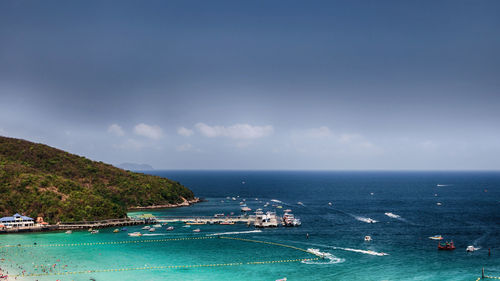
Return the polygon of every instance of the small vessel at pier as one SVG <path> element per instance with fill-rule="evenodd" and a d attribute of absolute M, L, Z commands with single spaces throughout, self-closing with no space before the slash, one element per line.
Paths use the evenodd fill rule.
<path fill-rule="evenodd" d="M 91 234 L 95 234 L 99 233 L 99 230 L 93 230 L 92 229 Z"/>
<path fill-rule="evenodd" d="M 290 209 L 286 209 L 282 219 L 282 224 L 287 227 L 300 226 L 301 224 L 300 219 L 294 217 L 294 215 L 292 214 Z"/>
<path fill-rule="evenodd" d="M 155 228 L 151 228 L 147 231 L 151 232 L 155 232 L 157 230 Z"/>
<path fill-rule="evenodd" d="M 160 228 L 163 226 L 160 224 L 156 224 L 152 226 L 155 228 Z"/>
<path fill-rule="evenodd" d="M 68 234 L 72 234 L 72 232 L 73 231 L 69 230 L 64 233 Z"/>
<path fill-rule="evenodd" d="M 139 237 L 143 235 L 139 232 L 135 232 L 127 234 L 132 237 Z"/>
<path fill-rule="evenodd" d="M 218 224 L 222 225 L 233 225 L 235 224 L 234 221 L 228 220 L 224 221 L 223 221 Z"/>
<path fill-rule="evenodd" d="M 202 225 L 206 224 L 206 222 L 197 220 L 193 221 L 190 221 L 186 222 L 186 225 Z"/>
<path fill-rule="evenodd" d="M 142 226 L 142 230 L 148 230 L 152 227 L 148 226 L 144 226 L 143 228 Z"/>
<path fill-rule="evenodd" d="M 174 230 L 174 227 L 172 226 L 170 226 L 165 230 L 170 231 Z"/>
<path fill-rule="evenodd" d="M 117 233 L 121 231 L 118 229 L 114 229 L 114 231 L 112 232 Z"/>
<path fill-rule="evenodd" d="M 275 212 L 269 212 L 269 211 L 265 214 L 261 211 L 256 211 L 255 215 L 254 226 L 259 228 L 262 227 L 262 228 L 267 227 L 277 227 L 278 225 L 278 220 Z"/>
<path fill-rule="evenodd" d="M 196 229 L 194 229 L 193 232 L 198 232 L 202 231 L 198 228 Z"/>

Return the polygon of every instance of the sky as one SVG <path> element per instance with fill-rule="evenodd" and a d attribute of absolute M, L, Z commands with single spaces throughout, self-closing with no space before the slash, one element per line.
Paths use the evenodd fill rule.
<path fill-rule="evenodd" d="M 5 0 L 0 2 L 0 135 L 40 142 L 96 160 L 114 164 L 126 162 L 150 164 L 156 169 L 346 170 L 500 170 L 500 1 L 367 1 L 154 1 L 111 0 L 107 1 L 43 1 Z"/>

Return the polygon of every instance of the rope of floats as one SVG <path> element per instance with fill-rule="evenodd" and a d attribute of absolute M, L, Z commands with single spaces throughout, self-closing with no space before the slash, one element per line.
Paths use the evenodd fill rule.
<path fill-rule="evenodd" d="M 241 266 L 244 265 L 255 265 L 279 263 L 285 263 L 309 261 L 319 260 L 322 256 L 318 254 L 310 252 L 301 248 L 289 245 L 279 243 L 257 240 L 223 236 L 216 237 L 189 237 L 183 238 L 161 239 L 136 240 L 109 242 L 79 243 L 57 244 L 24 245 L 6 245 L 1 247 L 53 247 L 76 246 L 103 245 L 121 244 L 140 243 L 164 242 L 171 241 L 196 240 L 219 238 L 223 239 L 257 243 L 289 248 L 307 253 L 317 257 L 311 258 L 285 259 L 279 260 L 256 261 L 228 263 L 206 264 L 184 265 L 169 265 L 145 267 L 138 267 L 92 270 L 78 271 L 56 272 L 35 273 L 14 275 L 13 277 L 51 276 L 60 275 L 91 274 L 90 273 L 118 272 L 138 270 L 152 270 L 171 269 L 190 268 L 213 267 Z"/>
<path fill-rule="evenodd" d="M 50 244 L 46 244 L 20 245 L 22 244 L 16 245 L 8 245 L 0 246 L 0 248 L 6 248 L 29 247 L 59 247 L 82 246 L 106 245 L 122 244 L 143 243 L 165 242 L 172 241 L 193 240 L 212 239 L 216 237 L 186 237 L 184 238 L 177 238 L 159 239 L 137 240 L 116 241 L 104 242 L 99 242 L 77 243 L 72 243 Z"/>
<path fill-rule="evenodd" d="M 116 272 L 130 271 L 141 270 L 153 270 L 170 269 L 189 268 L 212 267 L 223 267 L 232 266 L 253 265 L 261 264 L 284 263 L 297 262 L 317 260 L 320 258 L 303 258 L 301 259 L 275 260 L 267 261 L 238 262 L 234 263 L 203 264 L 187 265 L 168 265 L 162 266 L 140 267 L 121 268 L 113 269 L 89 270 L 82 271 L 64 272 L 45 273 L 41 273 L 23 274 L 15 275 L 12 277 L 21 277 L 44 276 L 64 275 L 85 274 L 95 273 Z"/>

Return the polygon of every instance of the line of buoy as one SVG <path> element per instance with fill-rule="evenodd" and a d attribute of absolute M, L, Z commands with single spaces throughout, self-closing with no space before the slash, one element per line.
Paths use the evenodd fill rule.
<path fill-rule="evenodd" d="M 310 252 L 308 250 L 293 246 L 272 242 L 256 240 L 240 238 L 232 237 L 226 237 L 222 236 L 218 238 L 225 239 L 238 240 L 248 242 L 259 243 L 273 245 L 277 246 L 290 248 L 308 253 L 314 255 L 321 257 L 321 255 Z"/>
<path fill-rule="evenodd" d="M 116 269 L 87 270 L 85 271 L 61 272 L 50 273 L 26 274 L 15 275 L 12 277 L 21 277 L 44 276 L 64 275 L 85 274 L 94 273 L 117 272 L 137 270 L 152 270 L 171 269 L 188 268 L 211 267 L 237 266 L 246 265 L 270 264 L 275 263 L 282 263 L 297 262 L 317 260 L 320 258 L 302 258 L 300 259 L 288 259 L 282 260 L 260 261 L 244 262 L 228 263 L 210 264 L 188 265 L 171 265 L 163 266 L 141 267 L 122 268 Z"/>
<path fill-rule="evenodd" d="M 172 241 L 195 240 L 209 239 L 213 239 L 216 237 L 188 237 L 184 238 L 179 238 L 159 239 L 137 240 L 118 241 L 108 242 L 100 242 L 78 243 L 56 244 L 51 244 L 17 245 L 8 245 L 0 246 L 0 248 L 6 248 L 29 247 L 60 247 L 83 246 L 107 245 L 121 244 L 142 243 L 148 243 L 163 242 Z"/>

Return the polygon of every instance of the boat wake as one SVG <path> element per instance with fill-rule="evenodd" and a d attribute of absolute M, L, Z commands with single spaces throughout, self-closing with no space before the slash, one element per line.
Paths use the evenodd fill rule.
<path fill-rule="evenodd" d="M 292 242 L 299 243 L 308 245 L 313 246 L 327 248 L 336 250 L 340 250 L 354 252 L 371 255 L 376 256 L 386 256 L 390 255 L 388 253 L 372 251 L 373 250 L 367 250 L 348 248 L 340 247 L 327 245 L 321 244 L 308 243 L 295 241 L 289 241 Z"/>
<path fill-rule="evenodd" d="M 450 185 L 452 184 L 438 184 L 435 186 L 440 187 L 452 186 Z"/>
<path fill-rule="evenodd" d="M 379 222 L 375 220 L 370 218 L 360 216 L 352 215 L 350 216 L 353 216 L 356 220 L 361 221 L 367 223 L 374 223 Z"/>
<path fill-rule="evenodd" d="M 323 259 L 317 260 L 310 260 L 302 261 L 302 263 L 307 264 L 313 264 L 317 265 L 326 264 L 334 264 L 341 263 L 345 261 L 345 259 L 336 257 L 330 253 L 326 252 L 321 252 L 317 249 L 310 248 L 306 250 L 308 251 L 308 252 L 322 258 Z"/>
<path fill-rule="evenodd" d="M 250 231 L 231 232 L 226 232 L 218 233 L 208 234 L 205 236 L 209 236 L 226 235 L 243 234 L 252 233 L 260 233 L 263 231 L 259 230 L 252 230 Z"/>
<path fill-rule="evenodd" d="M 170 234 L 168 234 L 142 234 L 142 236 L 166 236 Z"/>

